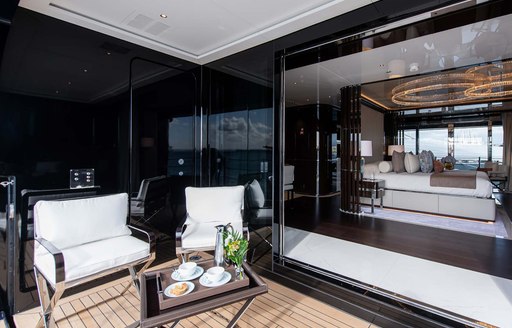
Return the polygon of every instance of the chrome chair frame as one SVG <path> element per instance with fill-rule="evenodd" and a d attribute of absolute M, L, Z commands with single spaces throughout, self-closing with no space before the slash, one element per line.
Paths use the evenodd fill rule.
<path fill-rule="evenodd" d="M 42 238 L 35 238 L 34 241 L 43 247 L 53 256 L 55 265 L 56 280 L 56 284 L 51 284 L 47 278 L 34 265 L 34 270 L 39 298 L 41 303 L 42 316 L 35 327 L 39 328 L 43 327 L 52 328 L 56 327 L 56 323 L 52 313 L 59 300 L 66 289 L 82 284 L 118 271 L 125 269 L 129 270 L 133 284 L 140 295 L 139 282 L 140 276 L 151 264 L 155 259 L 155 238 L 153 233 L 128 225 L 132 231 L 145 234 L 148 240 L 150 251 L 148 256 L 140 259 L 87 276 L 67 282 L 65 280 L 65 265 L 64 258 L 61 251 L 50 242 Z M 135 266 L 143 263 L 146 262 L 142 268 L 138 271 L 135 270 Z M 128 284 L 126 288 L 119 295 L 123 295 L 132 284 Z M 50 299 L 49 285 L 54 292 Z"/>

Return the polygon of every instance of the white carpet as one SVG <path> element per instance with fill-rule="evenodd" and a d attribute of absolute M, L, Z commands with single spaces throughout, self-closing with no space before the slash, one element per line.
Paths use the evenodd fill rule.
<path fill-rule="evenodd" d="M 507 233 L 503 220 L 510 220 L 501 206 L 497 206 L 496 218 L 496 222 L 489 222 L 450 217 L 400 210 L 385 208 L 381 209 L 379 206 L 375 206 L 375 214 L 370 214 L 371 210 L 370 206 L 363 205 L 362 209 L 365 213 L 364 215 L 381 219 L 386 219 L 408 223 L 423 225 L 445 229 L 496 237 L 505 238 L 512 238 Z"/>

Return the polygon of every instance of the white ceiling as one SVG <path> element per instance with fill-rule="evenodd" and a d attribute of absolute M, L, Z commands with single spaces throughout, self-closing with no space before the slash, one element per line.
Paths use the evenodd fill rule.
<path fill-rule="evenodd" d="M 375 2 L 378 0 L 240 0 L 153 0 L 149 1 L 133 0 L 51 0 L 21 0 L 19 6 L 127 41 L 132 42 L 198 64 L 204 64 L 266 42 Z M 164 13 L 168 18 L 159 17 Z"/>
<path fill-rule="evenodd" d="M 340 88 L 349 85 L 366 84 L 377 81 L 384 81 L 370 85 L 373 94 L 381 94 L 380 102 L 393 106 L 390 100 L 391 89 L 398 84 L 404 82 L 403 78 L 414 75 L 423 74 L 499 60 L 512 58 L 512 15 L 503 16 L 399 42 L 357 53 L 286 71 L 285 82 L 286 100 L 290 106 L 310 104 L 318 102 L 335 104 Z M 394 83 L 390 83 L 389 62 L 395 59 L 403 60 L 405 67 L 402 78 L 393 79 Z M 418 71 L 411 71 L 409 66 L 413 63 L 417 63 Z M 365 85 L 361 91 L 365 94 Z M 381 36 L 386 38 L 386 33 Z"/>

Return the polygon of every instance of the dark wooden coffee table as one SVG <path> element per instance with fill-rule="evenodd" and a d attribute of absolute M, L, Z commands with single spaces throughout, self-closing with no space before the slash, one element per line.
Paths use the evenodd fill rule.
<path fill-rule="evenodd" d="M 187 303 L 162 310 L 160 308 L 158 278 L 159 272 L 166 270 L 170 270 L 169 268 L 158 271 L 148 272 L 143 274 L 140 279 L 141 308 L 140 311 L 141 319 L 128 327 L 138 327 L 153 327 L 162 325 L 167 323 L 174 322 L 173 327 L 182 319 L 202 313 L 224 306 L 245 300 L 244 304 L 240 309 L 226 327 L 233 327 L 239 319 L 253 302 L 256 296 L 267 293 L 268 288 L 265 282 L 252 270 L 250 266 L 244 263 L 245 279 L 249 279 L 248 286 L 239 288 L 196 300 Z M 207 261 L 198 264 L 205 267 L 211 266 L 211 261 Z M 192 281 L 199 285 L 198 279 Z M 219 288 L 220 292 L 222 286 L 211 288 Z"/>

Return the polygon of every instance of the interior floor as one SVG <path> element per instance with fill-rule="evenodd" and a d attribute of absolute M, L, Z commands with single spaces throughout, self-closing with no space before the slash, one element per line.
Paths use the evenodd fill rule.
<path fill-rule="evenodd" d="M 377 290 L 403 302 L 424 308 L 453 319 L 464 322 L 471 326 L 484 327 L 492 326 L 501 327 L 512 327 L 510 316 L 512 309 L 512 280 L 423 259 L 356 243 L 294 228 L 285 228 L 284 253 L 286 258 L 306 263 L 310 266 L 349 278 L 356 283 L 365 284 L 372 290 Z"/>
<path fill-rule="evenodd" d="M 303 231 L 317 233 L 322 235 L 394 252 L 486 274 L 507 279 L 512 279 L 512 264 L 509 260 L 512 256 L 512 240 L 491 237 L 394 221 L 379 219 L 361 215 L 351 215 L 342 213 L 338 210 L 340 201 L 339 196 L 321 198 L 301 197 L 285 202 L 285 221 L 286 227 L 299 229 Z"/>

